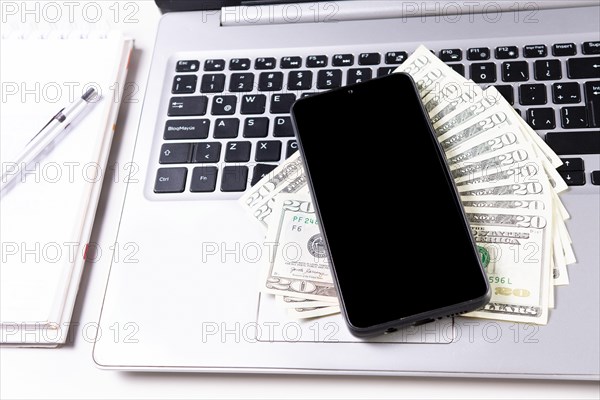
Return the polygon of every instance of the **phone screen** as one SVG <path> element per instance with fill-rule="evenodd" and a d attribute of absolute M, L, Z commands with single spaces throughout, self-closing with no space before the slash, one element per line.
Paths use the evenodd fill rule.
<path fill-rule="evenodd" d="M 412 79 L 403 73 L 393 75 L 299 100 L 292 108 L 298 137 L 321 220 L 321 229 L 329 249 L 333 268 L 347 318 L 354 327 L 365 328 L 482 297 L 487 293 L 486 279 L 481 270 L 476 249 L 435 138 L 430 129 Z"/>

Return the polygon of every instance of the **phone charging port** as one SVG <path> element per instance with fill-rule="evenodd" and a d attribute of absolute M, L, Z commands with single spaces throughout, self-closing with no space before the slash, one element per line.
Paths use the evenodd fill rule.
<path fill-rule="evenodd" d="M 413 324 L 413 326 L 418 326 L 431 322 L 435 321 L 436 320 L 432 318 L 429 318 L 425 319 L 418 321 Z"/>

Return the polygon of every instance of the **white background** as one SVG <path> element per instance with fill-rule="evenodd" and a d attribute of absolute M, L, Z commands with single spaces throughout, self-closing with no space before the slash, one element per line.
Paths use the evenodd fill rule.
<path fill-rule="evenodd" d="M 133 373 L 98 370 L 91 360 L 93 328 L 85 330 L 81 328 L 98 320 L 110 259 L 105 254 L 96 262 L 87 262 L 75 310 L 73 321 L 79 325 L 72 333 L 68 345 L 57 349 L 26 349 L 0 348 L 0 398 L 61 398 L 213 398 L 217 397 L 274 398 L 495 398 L 600 398 L 600 386 L 598 382 L 575 382 L 503 380 L 363 377 L 176 374 Z M 22 1 L 2 1 L 2 29 L 48 29 L 48 19 L 54 20 L 56 16 L 49 3 L 58 4 L 63 14 L 57 25 L 65 29 L 77 28 L 81 30 L 118 28 L 136 40 L 128 81 L 134 83 L 138 89 L 127 103 L 122 106 L 109 164 L 121 168 L 131 157 L 149 67 L 156 28 L 160 15 L 153 1 L 125 1 L 106 0 L 97 2 L 75 2 L 67 7 L 67 1 L 26 1 L 28 9 L 34 10 L 33 14 L 23 14 Z M 114 240 L 117 222 L 124 193 L 124 185 L 121 178 L 116 184 L 110 175 L 106 178 L 92 239 L 108 252 L 109 243 Z M 17 15 L 5 14 L 9 2 L 20 8 Z M 94 13 L 98 4 L 102 9 L 102 18 L 96 23 Z M 87 8 L 85 3 L 96 3 Z"/>

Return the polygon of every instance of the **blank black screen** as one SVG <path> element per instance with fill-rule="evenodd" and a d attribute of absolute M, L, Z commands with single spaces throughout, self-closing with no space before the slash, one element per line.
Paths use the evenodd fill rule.
<path fill-rule="evenodd" d="M 326 239 L 348 319 L 356 328 L 364 328 L 478 298 L 486 293 L 487 287 L 469 231 L 444 165 L 439 148 L 430 129 L 412 81 L 406 74 L 394 75 L 300 100 L 295 104 L 293 110 L 297 133 L 310 177 L 313 192 L 321 217 L 321 229 Z M 382 226 L 391 234 L 383 233 Z"/>

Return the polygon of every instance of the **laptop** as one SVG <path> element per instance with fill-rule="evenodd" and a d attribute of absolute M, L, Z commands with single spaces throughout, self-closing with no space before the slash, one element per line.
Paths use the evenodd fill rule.
<path fill-rule="evenodd" d="M 600 7 L 597 2 L 454 2 L 350 1 L 309 3 L 274 1 L 262 6 L 240 0 L 156 1 L 165 13 L 160 22 L 132 162 L 138 174 L 128 183 L 116 241 L 124 251 L 111 264 L 92 359 L 100 368 L 143 371 L 392 375 L 571 379 L 598 380 L 600 373 L 600 300 L 599 296 L 600 238 L 600 69 Z M 356 339 L 347 330 L 340 314 L 311 320 L 292 320 L 279 310 L 271 296 L 260 295 L 257 285 L 261 264 L 256 252 L 264 243 L 264 232 L 251 222 L 237 201 L 254 183 L 297 150 L 289 114 L 290 105 L 301 95 L 328 90 L 318 79 L 320 71 L 339 70 L 336 86 L 390 73 L 422 43 L 460 73 L 487 86 L 494 84 L 570 167 L 561 172 L 571 187 L 562 198 L 571 215 L 568 225 L 578 263 L 569 267 L 570 285 L 556 288 L 556 304 L 545 326 L 458 317 L 445 319 L 371 339 Z M 500 73 L 506 59 L 525 62 L 530 73 L 527 82 L 512 82 Z M 553 80 L 536 80 L 535 61 L 556 60 Z M 376 146 L 385 146 L 385 138 L 369 133 L 374 154 L 348 155 L 363 163 L 377 162 Z M 542 84 L 543 100 L 528 98 L 525 84 Z M 303 90 L 287 90 L 289 80 L 296 82 L 304 71 Z M 265 159 L 260 143 L 275 143 L 277 150 Z M 209 182 L 198 179 L 207 166 L 216 171 Z M 484 62 L 487 74 L 475 74 Z M 581 119 L 567 119 L 575 111 Z M 543 123 L 533 116 L 544 114 Z"/>

